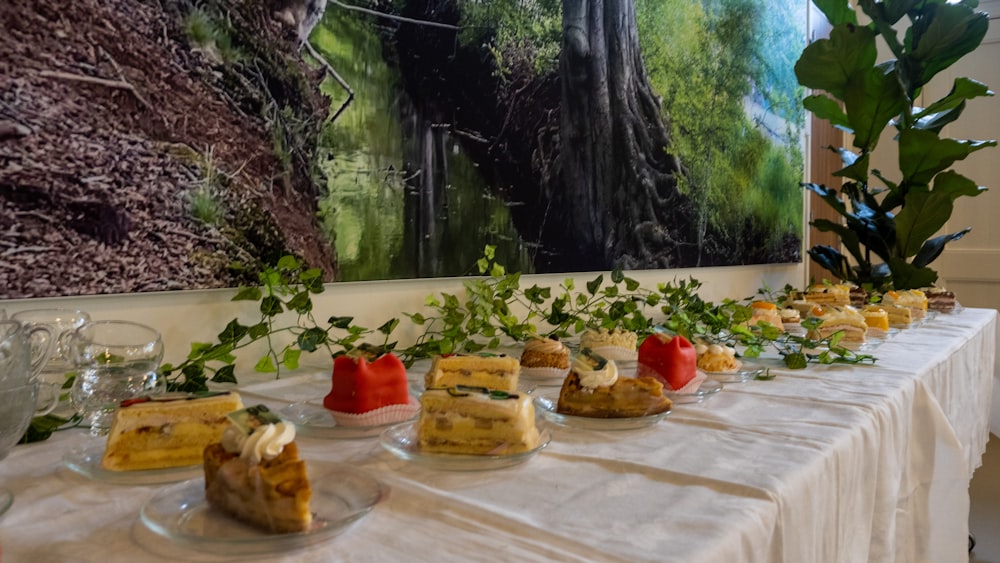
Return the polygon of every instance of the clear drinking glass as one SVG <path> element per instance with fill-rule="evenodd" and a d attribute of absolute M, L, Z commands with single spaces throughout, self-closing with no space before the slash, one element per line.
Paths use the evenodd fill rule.
<path fill-rule="evenodd" d="M 90 321 L 75 331 L 71 340 L 70 351 L 77 373 L 70 395 L 73 406 L 83 417 L 83 424 L 90 425 L 91 435 L 100 436 L 108 432 L 115 410 L 122 401 L 143 396 L 160 394 L 165 391 L 166 382 L 157 372 L 163 353 L 163 344 L 158 331 L 145 325 L 128 321 L 113 321 Z"/>
<path fill-rule="evenodd" d="M 55 341 L 54 349 L 48 361 L 44 364 L 38 377 L 43 382 L 55 385 L 62 385 L 74 369 L 70 353 L 71 339 L 75 330 L 91 320 L 89 315 L 85 312 L 80 310 L 59 308 L 44 308 L 18 311 L 12 314 L 11 318 L 28 326 L 46 326 L 50 329 L 52 337 Z"/>

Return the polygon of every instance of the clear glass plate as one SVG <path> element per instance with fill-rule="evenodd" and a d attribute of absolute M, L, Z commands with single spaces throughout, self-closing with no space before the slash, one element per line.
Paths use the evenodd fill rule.
<path fill-rule="evenodd" d="M 392 426 L 384 431 L 380 438 L 381 446 L 399 458 L 432 468 L 445 470 L 466 471 L 489 470 L 503 468 L 519 464 L 528 460 L 547 446 L 551 439 L 550 431 L 543 429 L 539 430 L 540 438 L 539 445 L 533 449 L 525 452 L 506 455 L 475 455 L 424 453 L 420 451 L 415 423 L 409 422 Z"/>
<path fill-rule="evenodd" d="M 299 435 L 306 437 L 329 439 L 361 439 L 374 437 L 379 435 L 387 428 L 402 421 L 397 420 L 386 424 L 369 426 L 352 426 L 338 425 L 331 414 L 327 409 L 306 403 L 293 403 L 277 411 L 281 417 L 295 424 Z M 405 420 L 414 420 L 419 413 L 418 407 L 412 416 Z"/>
<path fill-rule="evenodd" d="M 703 373 L 711 380 L 726 383 L 744 383 L 754 379 L 764 372 L 764 368 L 756 365 L 744 364 L 739 369 L 726 371 L 715 372 L 699 369 Z"/>
<path fill-rule="evenodd" d="M 664 388 L 664 394 L 669 397 L 677 404 L 691 404 L 700 403 L 722 390 L 724 387 L 721 382 L 711 379 L 705 379 L 696 391 L 689 393 L 680 393 Z"/>
<path fill-rule="evenodd" d="M 581 429 L 598 430 L 629 430 L 647 427 L 655 424 L 670 414 L 670 410 L 660 413 L 641 417 L 619 418 L 603 418 L 579 416 L 562 414 L 557 412 L 558 394 L 536 397 L 534 401 L 537 411 L 548 421 L 561 426 Z"/>
<path fill-rule="evenodd" d="M 106 438 L 89 438 L 85 441 L 73 447 L 64 454 L 63 462 L 66 467 L 78 473 L 96 481 L 118 485 L 157 485 L 187 480 L 197 477 L 203 473 L 201 464 L 188 466 L 151 470 L 127 471 L 109 471 L 104 469 L 101 464 L 106 445 Z"/>
<path fill-rule="evenodd" d="M 329 540 L 366 514 L 387 496 L 388 489 L 374 478 L 350 466 L 331 462 L 307 461 L 307 470 L 312 490 L 310 505 L 313 515 L 313 527 L 306 532 L 279 534 L 269 534 L 247 525 L 211 508 L 205 499 L 204 479 L 195 479 L 164 487 L 144 504 L 140 512 L 140 518 L 144 525 L 156 534 L 199 550 L 230 555 L 259 555 L 269 553 L 281 553 Z"/>

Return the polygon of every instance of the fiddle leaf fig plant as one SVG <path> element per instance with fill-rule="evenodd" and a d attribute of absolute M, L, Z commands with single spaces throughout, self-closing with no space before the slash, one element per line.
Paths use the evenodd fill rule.
<path fill-rule="evenodd" d="M 938 273 L 929 267 L 948 243 L 964 236 L 971 228 L 938 235 L 950 218 L 956 198 L 979 195 L 987 189 L 949 168 L 977 150 L 997 145 L 995 140 L 965 140 L 942 137 L 943 128 L 960 117 L 968 100 L 994 94 L 985 85 L 966 77 L 955 78 L 949 94 L 922 107 L 921 93 L 932 78 L 978 47 L 988 29 L 988 14 L 976 11 L 978 0 L 859 0 L 855 6 L 845 0 L 813 0 L 833 26 L 829 37 L 815 41 L 805 48 L 794 68 L 800 84 L 815 91 L 803 101 L 805 108 L 851 135 L 852 146 L 835 148 L 845 166 L 833 174 L 845 179 L 840 189 L 811 182 L 802 185 L 817 194 L 843 218 L 842 222 L 819 219 L 810 223 L 820 231 L 836 233 L 843 248 L 818 245 L 808 251 L 813 260 L 841 279 L 874 288 L 912 289 L 932 285 Z M 894 138 L 898 146 L 898 171 L 872 169 L 872 158 L 886 128 L 891 126 L 896 130 Z M 877 55 L 879 41 L 893 57 L 880 62 Z M 858 9 L 870 20 L 866 25 L 859 22 Z"/>

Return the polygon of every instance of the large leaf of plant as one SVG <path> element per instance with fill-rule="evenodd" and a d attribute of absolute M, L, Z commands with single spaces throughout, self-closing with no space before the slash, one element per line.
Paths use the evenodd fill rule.
<path fill-rule="evenodd" d="M 829 38 L 815 41 L 806 47 L 796 64 L 794 69 L 800 83 L 809 88 L 826 91 L 839 100 L 844 100 L 845 89 L 851 76 L 857 73 L 864 72 L 875 64 L 877 55 L 874 32 L 868 28 L 850 24 L 843 24 L 834 27 Z"/>
<path fill-rule="evenodd" d="M 846 110 L 851 128 L 854 132 L 853 145 L 864 152 L 870 152 L 875 148 L 883 131 L 893 117 L 901 113 L 906 106 L 906 101 L 902 93 L 893 65 L 889 64 L 876 66 L 861 72 L 856 72 L 849 77 L 844 99 Z"/>
<path fill-rule="evenodd" d="M 970 226 L 961 231 L 936 237 L 925 242 L 911 263 L 916 267 L 925 267 L 936 259 L 941 253 L 947 243 L 960 239 L 972 230 Z"/>
<path fill-rule="evenodd" d="M 842 109 L 840 103 L 826 95 L 817 94 L 806 97 L 803 101 L 804 108 L 820 118 L 829 121 L 833 126 L 850 133 L 854 133 L 846 115 Z"/>
<path fill-rule="evenodd" d="M 889 263 L 889 267 L 892 273 L 892 283 L 894 288 L 898 290 L 912 289 L 916 289 L 933 285 L 939 275 L 933 270 L 926 267 L 916 267 L 912 264 L 908 263 L 903 258 L 893 258 Z"/>
<path fill-rule="evenodd" d="M 982 141 L 943 139 L 932 131 L 924 130 L 906 129 L 899 133 L 899 153 L 898 160 L 901 172 L 910 184 L 928 184 L 935 175 L 951 166 L 956 161 L 961 160 L 974 152 L 990 146 L 996 146 L 996 141 Z"/>
<path fill-rule="evenodd" d="M 930 191 L 926 188 L 911 189 L 905 198 L 906 204 L 896 217 L 897 239 L 897 254 L 906 258 L 916 255 L 925 241 L 936 233 L 948 220 L 953 210 L 952 198 L 946 194 Z"/>
<path fill-rule="evenodd" d="M 969 78 L 963 77 L 959 77 L 954 80 L 953 87 L 947 95 L 919 111 L 914 114 L 914 118 L 921 119 L 928 115 L 945 111 L 952 109 L 962 104 L 967 100 L 985 96 L 993 96 L 994 94 L 985 84 Z"/>
<path fill-rule="evenodd" d="M 922 17 L 916 19 L 907 34 L 906 43 L 911 49 L 909 58 L 914 68 L 919 69 L 920 75 L 908 77 L 913 90 L 928 83 L 935 75 L 978 47 L 987 32 L 990 16 L 981 12 L 976 12 L 966 4 L 948 3 L 932 4 L 928 3 L 925 7 L 927 13 Z"/>
<path fill-rule="evenodd" d="M 816 245 L 807 252 L 815 262 L 832 273 L 835 277 L 846 280 L 854 280 L 856 277 L 851 269 L 848 259 L 844 256 L 836 249 L 832 247 L 824 245 Z"/>
<path fill-rule="evenodd" d="M 857 24 L 857 16 L 851 7 L 849 2 L 842 0 L 815 0 L 814 3 L 818 9 L 820 9 L 832 26 L 836 26 L 842 24 Z"/>

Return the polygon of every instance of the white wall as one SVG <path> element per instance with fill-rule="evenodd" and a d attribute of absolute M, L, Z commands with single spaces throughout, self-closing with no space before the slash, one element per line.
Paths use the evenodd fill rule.
<path fill-rule="evenodd" d="M 0 307 L 9 314 L 23 309 L 49 307 L 77 308 L 87 311 L 95 319 L 122 319 L 145 323 L 161 330 L 166 347 L 165 362 L 177 363 L 186 356 L 192 341 L 212 341 L 231 319 L 238 317 L 243 324 L 251 324 L 259 318 L 255 303 L 230 301 L 236 290 L 205 290 L 141 294 L 29 299 L 0 301 Z M 461 292 L 461 278 L 380 282 L 358 282 L 327 284 L 325 292 L 314 297 L 315 317 L 322 321 L 331 316 L 354 316 L 356 324 L 373 329 L 393 317 L 400 317 L 399 339 L 407 346 L 420 331 L 400 313 L 430 313 L 423 305 L 425 296 L 442 292 L 452 293 Z M 699 296 L 711 302 L 729 297 L 738 299 L 751 296 L 764 285 L 777 289 L 789 283 L 797 287 L 804 285 L 804 264 L 796 264 L 629 272 L 629 276 L 651 289 L 658 283 L 693 277 L 703 283 Z M 556 287 L 565 277 L 572 277 L 579 287 L 596 277 L 595 273 L 539 275 L 522 277 L 522 289 L 535 284 Z M 324 365 L 330 361 L 318 352 L 302 362 L 310 365 Z M 238 374 L 253 367 L 238 363 Z M 258 354 L 260 350 L 249 350 L 246 356 Z"/>

